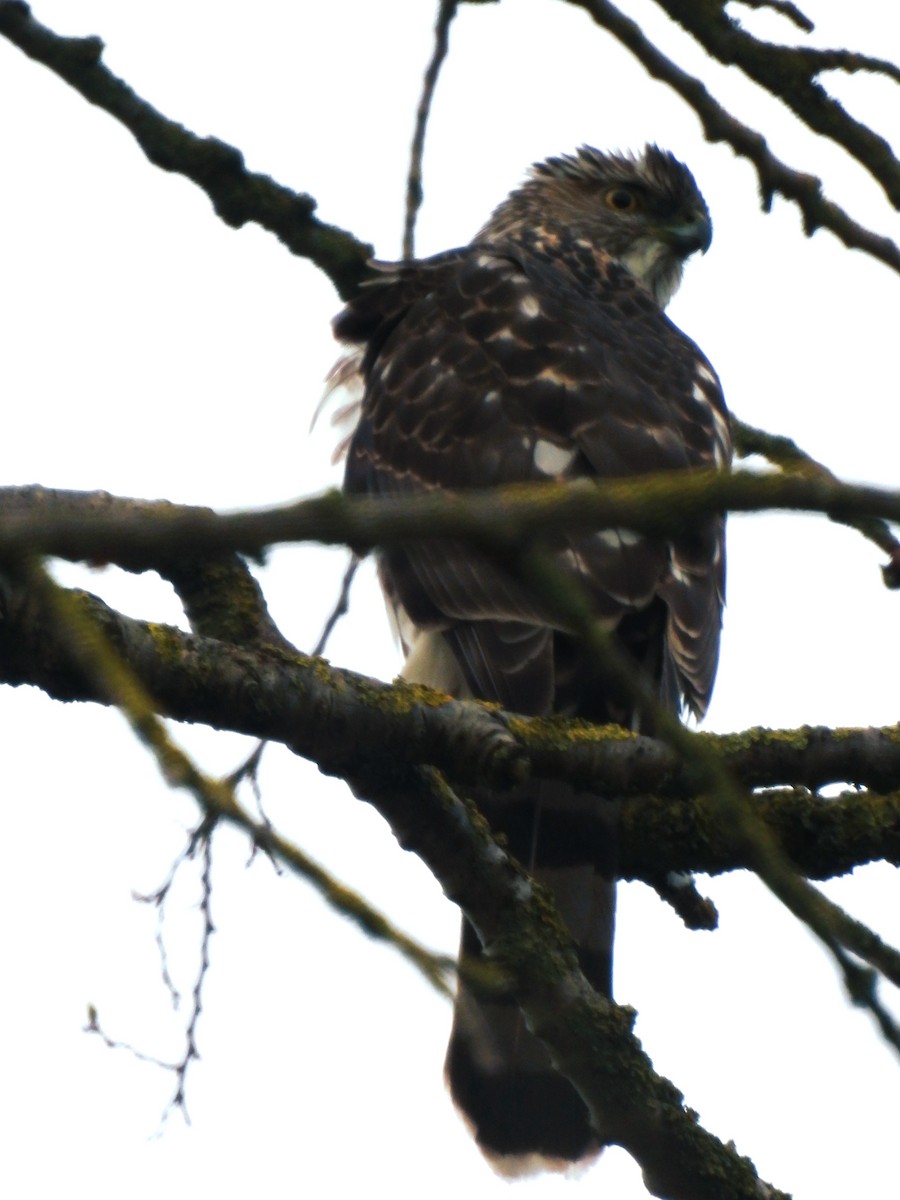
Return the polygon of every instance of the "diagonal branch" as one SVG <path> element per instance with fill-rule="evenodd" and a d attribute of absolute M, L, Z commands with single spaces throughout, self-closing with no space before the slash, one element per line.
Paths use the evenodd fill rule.
<path fill-rule="evenodd" d="M 293 254 L 310 259 L 331 279 L 342 299 L 350 298 L 365 275 L 367 262 L 374 250 L 347 232 L 315 218 L 316 201 L 310 196 L 294 192 L 263 175 L 246 170 L 241 151 L 213 137 L 201 138 L 161 114 L 106 68 L 101 60 L 104 45 L 98 37 L 64 38 L 34 20 L 27 5 L 19 0 L 0 0 L 0 32 L 30 57 L 48 67 L 93 104 L 110 114 L 131 132 L 150 162 L 164 170 L 184 175 L 207 193 L 218 216 L 234 229 L 252 221 L 275 234 Z"/>
<path fill-rule="evenodd" d="M 881 186 L 894 208 L 900 208 L 900 165 L 887 140 L 856 119 L 816 81 L 823 71 L 866 72 L 881 75 L 900 84 L 900 68 L 892 62 L 851 51 L 780 45 L 756 38 L 728 16 L 724 0 L 657 0 L 657 4 L 690 34 L 710 55 L 726 65 L 739 67 L 749 78 L 781 101 L 812 131 L 833 141 L 860 163 Z"/>
<path fill-rule="evenodd" d="M 482 818 L 454 794 L 438 774 L 428 769 L 397 769 L 350 782 L 358 797 L 373 804 L 388 819 L 401 845 L 417 854 L 435 874 L 449 898 L 460 905 L 476 929 L 490 959 L 506 973 L 530 1029 L 548 1045 L 554 1065 L 574 1083 L 590 1109 L 593 1123 L 611 1143 L 623 1146 L 640 1165 L 650 1193 L 673 1200 L 787 1200 L 785 1194 L 761 1182 L 751 1161 L 705 1130 L 672 1083 L 654 1072 L 652 1064 L 632 1031 L 634 1012 L 596 994 L 579 971 L 574 945 L 546 895 L 492 839 Z"/>
<path fill-rule="evenodd" d="M 0 556 L 35 553 L 79 561 L 113 561 L 129 570 L 198 553 L 213 555 L 234 551 L 254 557 L 276 543 L 311 541 L 348 545 L 360 552 L 417 538 L 463 538 L 494 549 L 527 544 L 537 536 L 557 531 L 622 527 L 666 537 L 693 528 L 699 519 L 712 513 L 773 510 L 820 512 L 846 524 L 869 516 L 900 522 L 900 491 L 843 483 L 825 474 L 679 471 L 620 480 L 512 485 L 495 489 L 424 493 L 411 497 L 351 498 L 336 491 L 278 508 L 218 515 L 206 508 L 160 504 L 158 513 L 144 502 L 120 501 L 133 507 L 130 511 L 91 508 L 93 493 L 48 492 L 40 488 L 0 488 Z"/>

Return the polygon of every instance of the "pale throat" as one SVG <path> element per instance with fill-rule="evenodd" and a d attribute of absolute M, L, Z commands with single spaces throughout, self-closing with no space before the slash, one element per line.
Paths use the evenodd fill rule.
<path fill-rule="evenodd" d="M 677 290 L 682 280 L 683 260 L 674 255 L 669 245 L 649 235 L 637 239 L 626 251 L 616 256 L 618 261 L 654 296 L 661 308 L 665 308 Z"/>

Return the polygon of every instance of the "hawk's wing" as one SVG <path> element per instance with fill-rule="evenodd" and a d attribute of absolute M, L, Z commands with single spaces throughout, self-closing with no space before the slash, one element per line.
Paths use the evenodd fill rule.
<path fill-rule="evenodd" d="M 346 484 L 348 491 L 399 495 L 436 488 L 460 489 L 544 479 L 607 478 L 726 462 L 730 454 L 727 421 L 716 377 L 695 345 L 677 330 L 630 275 L 600 252 L 574 247 L 571 255 L 476 244 L 424 262 L 390 268 L 337 318 L 337 337 L 366 345 L 361 369 L 366 383 L 361 418 L 348 452 Z M 382 576 L 387 593 L 416 629 L 442 631 L 460 662 L 472 693 L 521 711 L 542 712 L 554 706 L 554 613 L 491 557 L 463 543 L 418 542 L 382 555 Z M 616 529 L 556 537 L 549 545 L 561 565 L 587 588 L 598 617 L 614 627 L 633 614 L 665 605 L 667 659 L 678 690 L 696 712 L 705 709 L 715 672 L 724 574 L 721 522 L 712 518 L 673 543 Z"/>

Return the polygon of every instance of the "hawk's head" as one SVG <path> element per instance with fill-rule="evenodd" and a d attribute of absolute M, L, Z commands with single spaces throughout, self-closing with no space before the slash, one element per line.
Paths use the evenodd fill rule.
<path fill-rule="evenodd" d="M 573 154 L 550 158 L 531 167 L 530 177 L 498 207 L 480 234 L 480 240 L 494 241 L 519 235 L 523 230 L 551 231 L 561 226 L 574 238 L 585 240 L 618 261 L 654 295 L 664 308 L 680 283 L 683 265 L 689 254 L 709 248 L 712 230 L 708 209 L 690 171 L 670 153 L 648 144 L 642 156 L 604 153 L 586 145 Z"/>

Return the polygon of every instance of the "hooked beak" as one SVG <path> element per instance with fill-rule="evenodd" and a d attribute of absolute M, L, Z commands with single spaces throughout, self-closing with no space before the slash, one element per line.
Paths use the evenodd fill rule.
<path fill-rule="evenodd" d="M 669 225 L 661 231 L 663 238 L 685 258 L 695 252 L 699 251 L 705 254 L 711 245 L 712 231 L 711 220 L 706 212 L 694 212 L 686 222 Z"/>

